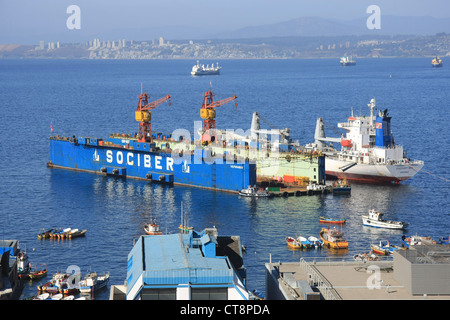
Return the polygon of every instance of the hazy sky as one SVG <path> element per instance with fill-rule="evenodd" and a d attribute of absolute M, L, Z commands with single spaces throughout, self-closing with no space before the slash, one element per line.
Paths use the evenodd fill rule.
<path fill-rule="evenodd" d="M 182 0 L 70 0 L 0 0 L 0 43 L 36 44 L 41 40 L 52 40 L 69 41 L 75 39 L 86 40 L 96 36 L 115 34 L 120 38 L 140 40 L 148 34 L 150 39 L 155 34 L 178 27 L 186 31 L 193 30 L 205 33 L 238 29 L 242 27 L 280 22 L 304 16 L 314 16 L 338 19 L 353 19 L 369 16 L 366 12 L 367 7 L 374 4 L 380 7 L 382 15 L 417 16 L 430 16 L 438 18 L 450 18 L 450 0 L 341 0 Z M 70 5 L 78 5 L 81 10 L 81 30 L 69 30 L 65 24 L 70 15 L 66 11 Z"/>

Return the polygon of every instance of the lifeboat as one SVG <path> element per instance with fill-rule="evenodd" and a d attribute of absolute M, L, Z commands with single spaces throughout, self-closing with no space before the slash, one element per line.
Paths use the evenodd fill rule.
<path fill-rule="evenodd" d="M 351 148 L 352 147 L 352 143 L 351 140 L 341 140 L 341 142 L 340 142 L 342 146 Z"/>

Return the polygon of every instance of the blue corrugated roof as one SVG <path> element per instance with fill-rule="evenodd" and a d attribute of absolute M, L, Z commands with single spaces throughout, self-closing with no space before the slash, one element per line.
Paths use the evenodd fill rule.
<path fill-rule="evenodd" d="M 148 236 L 142 236 L 129 254 L 129 260 L 133 264 L 129 269 L 127 277 L 131 286 L 142 273 L 144 284 L 148 285 L 192 283 L 204 284 L 219 283 L 232 283 L 234 271 L 229 264 L 227 258 L 221 257 L 208 258 L 203 256 L 200 248 L 192 248 L 188 247 L 189 241 L 189 235 L 183 234 L 169 234 L 171 235 Z M 216 242 L 214 237 L 206 236 L 200 237 L 203 244 L 211 241 Z"/>

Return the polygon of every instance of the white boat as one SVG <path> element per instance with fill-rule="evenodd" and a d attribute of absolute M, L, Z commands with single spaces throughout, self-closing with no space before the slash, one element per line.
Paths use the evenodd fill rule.
<path fill-rule="evenodd" d="M 307 191 L 314 191 L 316 192 L 319 191 L 323 192 L 328 190 L 327 186 L 322 184 L 313 183 L 311 183 L 306 186 Z"/>
<path fill-rule="evenodd" d="M 157 222 L 152 220 L 150 223 L 145 224 L 144 227 L 144 231 L 149 235 L 162 235 L 162 231 L 160 229 L 159 224 L 155 223 Z"/>
<path fill-rule="evenodd" d="M 108 271 L 104 274 L 100 276 L 96 273 L 93 272 L 89 272 L 84 279 L 79 282 L 79 289 L 81 293 L 91 293 L 100 289 L 104 287 L 108 284 L 110 275 Z"/>
<path fill-rule="evenodd" d="M 347 56 L 345 56 L 340 58 L 340 64 L 343 66 L 352 66 L 356 65 L 356 61 L 352 60 L 352 58 Z"/>
<path fill-rule="evenodd" d="M 51 300 L 61 300 L 63 298 L 63 294 L 61 293 L 56 294 L 51 296 Z"/>
<path fill-rule="evenodd" d="M 255 186 L 249 186 L 249 187 L 245 189 L 242 189 L 239 191 L 239 195 L 249 197 L 272 197 L 275 195 L 274 194 L 270 192 L 269 193 L 267 189 L 259 189 Z"/>
<path fill-rule="evenodd" d="M 321 248 L 323 244 L 323 242 L 319 239 L 313 236 L 309 236 L 308 239 L 313 246 L 317 249 L 317 248 Z"/>
<path fill-rule="evenodd" d="M 50 295 L 49 293 L 43 293 L 38 295 L 32 300 L 45 300 L 49 299 Z"/>
<path fill-rule="evenodd" d="M 387 114 L 387 109 L 380 111 L 378 116 L 373 115 L 376 108 L 375 98 L 367 105 L 370 109 L 370 116 L 354 116 L 353 111 L 347 122 L 338 123 L 338 128 L 346 130 L 346 135 L 339 138 L 325 137 L 323 118 L 317 120 L 315 135 L 315 142 L 307 145 L 306 149 L 322 152 L 325 156 L 325 169 L 326 175 L 349 180 L 370 183 L 396 183 L 409 179 L 422 169 L 424 161 L 408 159 L 402 145 L 395 144 L 390 123 L 391 118 Z M 333 143 L 340 143 L 340 150 L 334 148 Z"/>
<path fill-rule="evenodd" d="M 220 74 L 220 70 L 223 68 L 221 66 L 220 68 L 217 62 L 215 67 L 214 64 L 213 64 L 205 66 L 204 64 L 200 64 L 198 60 L 197 63 L 197 64 L 192 67 L 191 75 L 216 75 Z"/>
<path fill-rule="evenodd" d="M 369 211 L 369 215 L 362 215 L 362 217 L 363 225 L 367 226 L 380 228 L 397 229 L 404 229 L 404 227 L 408 224 L 400 221 L 382 220 L 383 214 L 384 213 L 379 212 L 374 209 L 370 209 Z"/>
<path fill-rule="evenodd" d="M 297 239 L 297 241 L 301 244 L 302 248 L 307 249 L 309 249 L 313 247 L 313 246 L 310 241 L 307 238 L 300 236 Z"/>

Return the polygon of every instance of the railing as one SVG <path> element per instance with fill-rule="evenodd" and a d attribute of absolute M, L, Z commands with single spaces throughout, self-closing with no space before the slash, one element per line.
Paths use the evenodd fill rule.
<path fill-rule="evenodd" d="M 325 278 L 315 266 L 308 263 L 302 258 L 300 260 L 300 266 L 305 270 L 309 276 L 310 274 L 312 280 L 321 293 L 325 300 L 342 300 L 341 296 L 338 293 L 333 287 L 331 283 Z"/>

